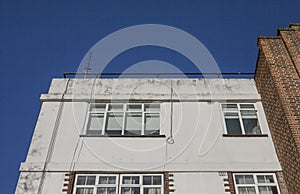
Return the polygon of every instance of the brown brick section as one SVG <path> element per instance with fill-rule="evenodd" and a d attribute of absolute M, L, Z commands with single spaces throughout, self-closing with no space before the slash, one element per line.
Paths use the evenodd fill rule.
<path fill-rule="evenodd" d="M 291 23 L 290 28 L 278 30 L 278 32 L 284 41 L 284 43 L 289 54 L 291 59 L 293 62 L 298 74 L 299 77 L 300 73 L 300 24 L 292 24 Z"/>
<path fill-rule="evenodd" d="M 164 194 L 169 194 L 173 192 L 175 192 L 174 185 L 174 175 L 169 173 L 170 172 L 164 172 Z"/>
<path fill-rule="evenodd" d="M 61 191 L 66 192 L 66 194 L 72 194 L 73 190 L 73 186 L 75 178 L 75 172 L 70 172 L 66 174 L 65 175 L 64 183 L 63 186 L 63 190 Z"/>
<path fill-rule="evenodd" d="M 277 37 L 263 37 L 259 38 L 258 43 L 260 49 L 256 66 L 255 79 L 258 91 L 262 97 L 262 101 L 278 157 L 283 170 L 282 175 L 283 179 L 282 184 L 285 182 L 288 190 L 290 194 L 299 193 L 300 189 L 300 105 L 300 83 L 298 67 L 299 67 L 299 54 L 300 50 L 299 33 L 300 28 L 296 27 L 285 29 L 280 29 Z M 283 187 L 281 186 L 284 194 L 287 193 Z"/>
<path fill-rule="evenodd" d="M 227 172 L 228 178 L 223 179 L 224 183 L 225 188 L 226 187 L 229 187 L 229 189 L 225 189 L 225 192 L 230 192 L 230 194 L 235 194 L 235 190 L 233 176 L 232 172 Z"/>
<path fill-rule="evenodd" d="M 283 177 L 283 173 L 281 172 L 276 172 L 276 176 L 279 187 L 280 188 L 281 194 L 287 194 L 289 193 L 287 189 L 287 187 L 285 181 Z"/>

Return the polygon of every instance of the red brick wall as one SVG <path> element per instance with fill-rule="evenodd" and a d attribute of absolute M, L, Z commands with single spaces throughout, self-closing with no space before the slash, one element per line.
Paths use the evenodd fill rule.
<path fill-rule="evenodd" d="M 294 25 L 287 29 L 279 29 L 278 36 L 272 37 L 260 37 L 258 41 L 258 45 L 260 49 L 256 67 L 255 78 L 257 88 L 262 97 L 262 101 L 278 157 L 283 170 L 283 177 L 286 183 L 287 188 L 290 194 L 299 193 L 300 189 L 300 82 L 299 75 L 300 69 L 299 58 L 300 46 L 299 35 L 300 29 L 298 25 Z"/>

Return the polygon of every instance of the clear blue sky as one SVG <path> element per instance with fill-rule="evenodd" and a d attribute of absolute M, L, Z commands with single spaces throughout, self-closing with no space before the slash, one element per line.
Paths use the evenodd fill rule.
<path fill-rule="evenodd" d="M 88 1 L 63 1 L 59 0 L 43 1 L 28 0 L 24 1 L 8 0 L 0 0 L 0 60 L 1 70 L 0 85 L 1 93 L 0 97 L 1 109 L 1 139 L 0 143 L 1 157 L 0 165 L 2 176 L 0 183 L 1 193 L 5 194 L 14 193 L 16 183 L 19 175 L 18 171 L 20 162 L 24 161 L 30 143 L 40 106 L 39 99 L 40 93 L 46 93 L 52 77 L 62 77 L 63 72 L 77 70 L 81 60 L 88 50 L 99 40 L 110 33 L 128 26 L 140 24 L 163 24 L 173 26 L 184 30 L 199 39 L 211 52 L 223 72 L 254 72 L 258 49 L 256 45 L 258 35 L 276 35 L 276 29 L 280 27 L 287 27 L 289 23 L 300 22 L 300 0 L 285 1 L 281 0 L 224 1 L 220 0 L 194 1 L 179 1 L 175 0 L 169 1 L 143 1 L 139 0 L 117 1 L 92 0 Z M 172 54 L 159 54 L 158 48 L 141 48 L 124 53 L 111 65 L 109 71 L 123 71 L 120 62 L 129 64 L 138 60 L 149 59 L 162 60 L 172 63 Z M 192 71 L 187 64 L 176 64 L 184 71 Z"/>

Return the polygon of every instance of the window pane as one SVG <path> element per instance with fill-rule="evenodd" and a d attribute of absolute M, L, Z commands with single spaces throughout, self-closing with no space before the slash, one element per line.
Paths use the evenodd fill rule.
<path fill-rule="evenodd" d="M 93 194 L 93 188 L 77 188 L 76 190 L 76 194 Z"/>
<path fill-rule="evenodd" d="M 107 194 L 116 194 L 116 188 L 108 188 L 108 190 Z"/>
<path fill-rule="evenodd" d="M 276 186 L 260 186 L 258 187 L 259 191 L 259 194 L 278 194 L 278 192 Z"/>
<path fill-rule="evenodd" d="M 123 114 L 117 113 L 111 113 L 107 114 L 107 120 L 106 131 L 104 131 L 108 134 L 116 134 L 121 135 L 122 128 L 123 122 Z"/>
<path fill-rule="evenodd" d="M 149 112 L 147 111 L 154 112 L 159 112 L 160 110 L 160 104 L 145 104 L 144 107 L 145 107 L 145 111 L 146 111 Z"/>
<path fill-rule="evenodd" d="M 106 107 L 106 104 L 93 104 L 90 109 L 93 111 L 99 111 L 104 112 Z"/>
<path fill-rule="evenodd" d="M 237 111 L 238 109 L 237 104 L 222 104 L 222 107 L 223 111 Z"/>
<path fill-rule="evenodd" d="M 142 113 L 138 113 L 140 114 L 127 114 L 126 119 L 126 125 L 124 133 L 126 136 L 126 134 L 131 135 L 141 135 L 142 123 Z"/>
<path fill-rule="evenodd" d="M 109 177 L 108 180 L 108 184 L 116 184 L 116 177 Z"/>
<path fill-rule="evenodd" d="M 229 134 L 242 134 L 241 126 L 240 125 L 239 118 L 237 113 L 225 113 L 225 121 L 228 135 Z"/>
<path fill-rule="evenodd" d="M 161 176 L 153 176 L 153 185 L 161 185 Z"/>
<path fill-rule="evenodd" d="M 106 189 L 108 188 L 103 187 L 105 188 L 97 188 L 97 194 L 107 194 L 107 193 Z"/>
<path fill-rule="evenodd" d="M 121 188 L 121 194 L 140 194 L 140 188 L 134 187 L 125 187 Z"/>
<path fill-rule="evenodd" d="M 139 184 L 139 176 L 123 176 L 123 180 L 122 184 Z"/>
<path fill-rule="evenodd" d="M 100 176 L 99 179 L 99 184 L 116 184 L 116 177 L 114 176 Z"/>
<path fill-rule="evenodd" d="M 144 194 L 161 194 L 161 188 L 144 188 Z"/>
<path fill-rule="evenodd" d="M 152 183 L 152 177 L 150 176 L 143 176 L 143 185 L 151 185 Z"/>
<path fill-rule="evenodd" d="M 243 109 L 250 109 L 254 110 L 255 109 L 253 104 L 240 104 L 240 108 Z"/>
<path fill-rule="evenodd" d="M 254 179 L 252 175 L 237 175 L 235 176 L 236 184 L 254 184 Z"/>
<path fill-rule="evenodd" d="M 128 107 L 128 111 L 141 111 L 142 109 L 142 105 L 140 104 L 129 104 Z"/>
<path fill-rule="evenodd" d="M 160 114 L 145 114 L 145 129 L 144 134 L 147 135 L 159 135 L 160 122 L 159 115 Z"/>
<path fill-rule="evenodd" d="M 238 194 L 256 194 L 255 187 L 239 187 L 238 190 Z"/>
<path fill-rule="evenodd" d="M 108 177 L 102 176 L 100 176 L 99 179 L 99 184 L 108 184 Z"/>
<path fill-rule="evenodd" d="M 79 176 L 77 177 L 77 181 L 76 185 L 85 185 L 86 177 L 87 176 Z"/>
<path fill-rule="evenodd" d="M 101 134 L 102 127 L 103 125 L 104 115 L 102 114 L 91 114 L 89 120 L 87 128 L 87 132 L 85 133 L 93 135 L 94 134 Z"/>
<path fill-rule="evenodd" d="M 111 111 L 123 111 L 123 104 L 110 104 L 108 110 Z"/>
<path fill-rule="evenodd" d="M 257 177 L 258 183 L 274 183 L 274 180 L 272 175 L 258 175 Z"/>
<path fill-rule="evenodd" d="M 97 190 L 97 194 L 116 194 L 116 188 L 114 187 L 100 187 L 102 188 L 98 187 Z"/>
<path fill-rule="evenodd" d="M 87 185 L 95 185 L 95 181 L 96 177 L 94 176 L 87 176 L 86 186 Z"/>
<path fill-rule="evenodd" d="M 242 119 L 246 135 L 247 134 L 261 134 L 261 132 L 257 117 L 256 113 L 252 111 L 243 111 L 242 114 Z"/>

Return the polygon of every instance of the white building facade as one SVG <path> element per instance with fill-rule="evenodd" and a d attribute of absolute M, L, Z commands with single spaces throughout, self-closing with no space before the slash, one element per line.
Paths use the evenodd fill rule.
<path fill-rule="evenodd" d="M 48 94 L 41 94 L 41 109 L 26 160 L 20 167 L 20 176 L 16 190 L 16 194 L 123 194 L 202 194 L 209 194 L 280 193 L 277 173 L 282 170 L 277 158 L 259 95 L 253 79 L 236 79 L 148 78 L 136 79 L 132 78 L 114 79 L 72 78 L 68 79 L 53 79 Z"/>

